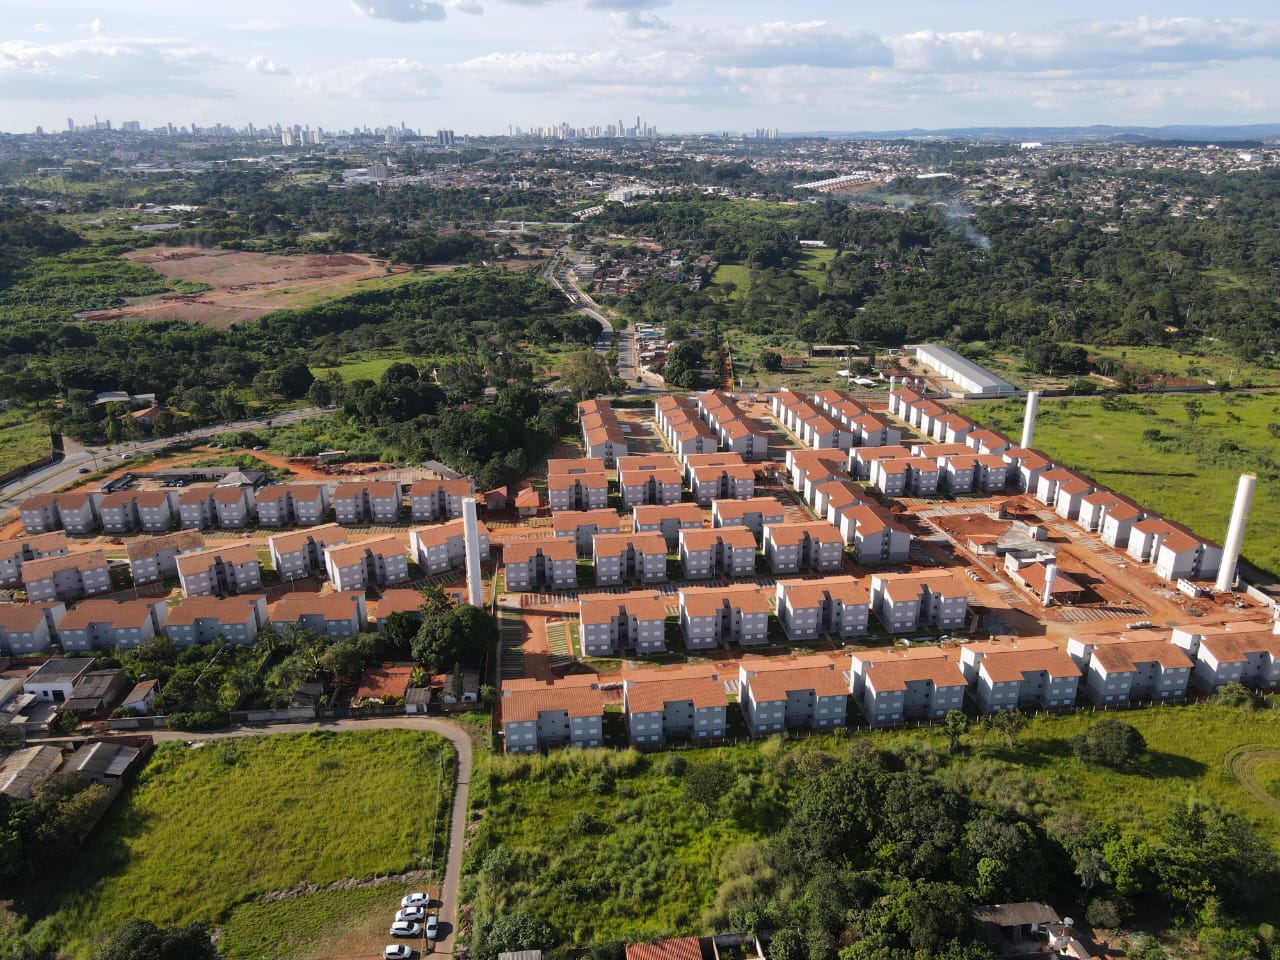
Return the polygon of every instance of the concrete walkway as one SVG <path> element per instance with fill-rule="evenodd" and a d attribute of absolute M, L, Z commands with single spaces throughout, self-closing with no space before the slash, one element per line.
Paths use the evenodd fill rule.
<path fill-rule="evenodd" d="M 470 735 L 465 729 L 448 721 L 433 718 L 405 716 L 292 724 L 274 724 L 238 727 L 222 731 L 199 733 L 163 730 L 150 732 L 156 741 L 194 741 L 288 733 L 299 734 L 314 730 L 337 731 L 357 731 L 373 729 L 408 729 L 434 733 L 448 739 L 457 750 L 458 764 L 456 787 L 454 791 L 444 878 L 441 885 L 440 938 L 434 944 L 434 954 L 454 954 L 459 908 L 458 898 L 463 850 L 468 819 L 468 800 L 472 761 L 472 744 Z"/>

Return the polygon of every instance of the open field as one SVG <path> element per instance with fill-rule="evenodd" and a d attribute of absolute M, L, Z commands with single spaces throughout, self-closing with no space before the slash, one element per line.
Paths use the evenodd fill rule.
<path fill-rule="evenodd" d="M 1272 436 L 1268 425 L 1280 422 L 1280 394 L 1165 396 L 1142 395 L 1105 399 L 1043 399 L 1040 404 L 1034 446 L 1070 467 L 1217 542 L 1224 538 L 1239 474 L 1250 470 L 1260 475 L 1242 551 L 1247 560 L 1270 572 L 1280 571 L 1280 493 L 1274 480 L 1280 472 L 1280 436 Z M 963 409 L 968 415 L 1015 438 L 1020 434 L 1023 402 L 969 405 Z"/>
<path fill-rule="evenodd" d="M 442 738 L 414 731 L 381 730 L 357 733 L 316 733 L 206 742 L 193 748 L 181 742 L 162 743 L 132 789 L 117 801 L 75 863 L 48 890 L 32 891 L 31 912 L 49 911 L 30 936 L 34 940 L 64 943 L 73 957 L 87 957 L 95 937 L 133 916 L 161 923 L 204 921 L 216 926 L 246 909 L 249 917 L 232 926 L 245 946 L 272 938 L 287 939 L 286 926 L 307 898 L 262 904 L 260 897 L 306 884 L 321 885 L 424 868 L 431 840 L 432 812 L 443 799 L 437 837 L 447 836 L 448 790 L 441 798 L 438 756 L 445 755 L 445 783 L 453 776 L 456 755 Z M 384 924 L 396 899 L 387 892 L 380 915 Z"/>
<path fill-rule="evenodd" d="M 21 409 L 13 409 L 0 412 L 0 475 L 50 453 L 49 427 L 43 416 Z"/>
<path fill-rule="evenodd" d="M 719 264 L 715 270 L 711 285 L 721 295 L 725 294 L 723 288 L 728 283 L 734 284 L 736 289 L 731 293 L 729 299 L 737 301 L 744 298 L 749 288 L 751 280 L 751 273 L 750 268 L 744 265 L 730 264 Z"/>
<path fill-rule="evenodd" d="M 667 775 L 667 753 L 639 755 L 632 751 L 561 751 L 544 758 L 489 758 L 489 806 L 470 855 L 478 910 L 527 910 L 547 920 L 569 944 L 705 933 L 702 917 L 721 881 L 733 874 L 734 846 L 770 833 L 779 819 L 756 815 L 785 800 L 791 783 L 781 769 L 786 753 L 815 750 L 845 752 L 847 737 L 816 737 L 802 742 L 768 741 L 681 753 L 689 765 L 719 761 L 733 770 L 725 806 L 735 812 L 710 817 L 684 793 L 680 775 Z M 1239 745 L 1274 743 L 1280 738 L 1280 711 L 1249 712 L 1204 703 L 1126 711 L 1122 719 L 1140 729 L 1150 747 L 1150 757 L 1127 771 L 1084 764 L 1072 755 L 1070 739 L 1100 717 L 1093 713 L 1034 718 L 1011 749 L 1001 736 L 972 732 L 965 739 L 971 751 L 957 758 L 946 758 L 946 738 L 937 727 L 870 734 L 870 741 L 879 748 L 924 751 L 939 768 L 937 776 L 973 797 L 996 799 L 1038 822 L 1057 814 L 1088 816 L 1130 825 L 1144 833 L 1159 829 L 1171 806 L 1193 798 L 1214 801 L 1249 818 L 1272 843 L 1280 842 L 1280 811 L 1258 802 L 1231 772 L 1231 758 Z M 493 878 L 503 864 L 505 883 Z M 592 796 L 585 813 L 579 797 Z"/>
<path fill-rule="evenodd" d="M 152 268 L 171 280 L 208 284 L 207 292 L 183 296 L 172 294 L 148 297 L 122 308 L 91 312 L 85 320 L 112 320 L 128 318 L 170 318 L 198 322 L 220 327 L 250 320 L 272 310 L 308 306 L 349 294 L 370 284 L 391 282 L 395 286 L 414 276 L 407 267 L 388 268 L 385 263 L 360 254 L 286 256 L 211 249 L 151 247 L 126 254 L 127 261 Z"/>
<path fill-rule="evenodd" d="M 1170 376 L 1206 384 L 1231 382 L 1235 386 L 1249 385 L 1264 386 L 1280 385 L 1280 370 L 1240 361 L 1224 355 L 1214 354 L 1211 343 L 1205 343 L 1203 351 L 1188 352 L 1164 347 L 1146 346 L 1102 346 L 1079 344 L 1092 357 L 1104 357 L 1125 365 L 1144 376 L 1162 371 Z"/>
<path fill-rule="evenodd" d="M 831 248 L 809 248 L 804 250 L 796 267 L 796 272 L 820 288 L 825 278 L 827 266 L 835 259 L 836 250 Z"/>
<path fill-rule="evenodd" d="M 309 369 L 316 378 L 322 378 L 335 371 L 346 382 L 364 379 L 378 382 L 389 367 L 399 362 L 415 363 L 414 358 L 400 353 L 386 356 L 376 357 L 371 356 L 347 361 L 332 367 L 313 366 Z"/>

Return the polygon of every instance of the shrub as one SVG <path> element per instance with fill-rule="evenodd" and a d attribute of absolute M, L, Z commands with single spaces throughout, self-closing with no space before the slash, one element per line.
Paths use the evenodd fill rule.
<path fill-rule="evenodd" d="M 1087 731 L 1074 737 L 1072 741 L 1073 752 L 1082 761 L 1113 766 L 1119 766 L 1132 762 L 1145 753 L 1147 744 L 1141 733 L 1133 726 L 1111 718 L 1107 718 L 1097 722 Z"/>
<path fill-rule="evenodd" d="M 229 724 L 226 715 L 212 711 L 192 711 L 174 713 L 169 716 L 166 724 L 168 729 L 193 732 L 215 730 L 224 728 Z"/>
<path fill-rule="evenodd" d="M 682 777 L 688 766 L 687 760 L 683 756 L 673 753 L 667 755 L 663 762 L 662 771 L 664 776 L 677 778 Z"/>

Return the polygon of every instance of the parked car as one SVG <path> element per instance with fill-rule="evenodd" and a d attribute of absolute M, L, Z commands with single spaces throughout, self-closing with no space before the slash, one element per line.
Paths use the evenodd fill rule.
<path fill-rule="evenodd" d="M 432 914 L 426 918 L 425 928 L 426 938 L 433 940 L 437 939 L 438 933 L 438 915 Z"/>
<path fill-rule="evenodd" d="M 424 892 L 414 892 L 404 896 L 401 900 L 401 907 L 427 907 L 430 903 L 430 897 Z"/>
<path fill-rule="evenodd" d="M 91 471 L 91 469 L 87 467 L 82 467 L 78 469 L 78 474 L 89 474 Z"/>
<path fill-rule="evenodd" d="M 385 946 L 383 954 L 384 960 L 408 960 L 412 955 L 413 951 L 409 946 L 402 944 L 390 944 Z"/>
<path fill-rule="evenodd" d="M 399 910 L 395 916 L 395 921 L 422 921 L 425 916 L 425 910 L 421 907 L 407 907 Z"/>
<path fill-rule="evenodd" d="M 417 937 L 421 935 L 422 931 L 421 925 L 417 923 L 405 921 L 395 921 L 390 928 L 390 935 L 398 937 Z"/>

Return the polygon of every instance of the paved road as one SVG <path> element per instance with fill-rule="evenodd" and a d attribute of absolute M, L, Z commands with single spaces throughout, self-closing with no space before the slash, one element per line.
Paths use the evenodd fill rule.
<path fill-rule="evenodd" d="M 614 345 L 615 327 L 607 309 L 596 302 L 580 287 L 567 270 L 567 244 L 558 250 L 544 271 L 544 277 L 565 295 L 579 312 L 596 319 L 602 326 L 602 332 L 595 344 L 595 350 L 606 355 Z M 622 379 L 630 383 L 639 379 L 637 347 L 634 327 L 628 326 L 618 332 L 617 343 L 619 357 L 617 366 L 618 374 Z"/>
<path fill-rule="evenodd" d="M 155 452 L 185 439 L 213 437 L 221 433 L 260 429 L 270 420 L 272 426 L 283 426 L 332 412 L 332 408 L 312 408 L 295 410 L 234 422 L 201 427 L 178 436 L 95 448 L 82 446 L 69 438 L 65 439 L 65 456 L 61 461 L 14 481 L 0 489 L 0 518 L 5 518 L 18 507 L 23 500 L 41 493 L 52 492 L 74 481 L 78 476 L 80 469 L 86 467 L 93 469 L 126 452 L 143 453 Z"/>
<path fill-rule="evenodd" d="M 350 720 L 325 721 L 303 724 L 275 724 L 241 727 L 230 730 L 206 733 L 190 733 L 178 731 L 154 731 L 151 735 L 158 741 L 173 740 L 190 741 L 290 733 L 304 733 L 314 729 L 333 731 L 357 731 L 378 728 L 410 729 L 435 733 L 449 740 L 457 750 L 458 764 L 456 788 L 454 792 L 449 837 L 439 913 L 442 938 L 435 943 L 433 954 L 453 954 L 457 930 L 458 898 L 462 858 L 468 814 L 469 787 L 472 765 L 472 745 L 470 735 L 461 727 L 440 719 L 404 716 Z"/>

